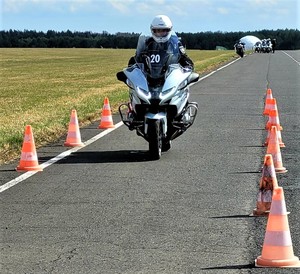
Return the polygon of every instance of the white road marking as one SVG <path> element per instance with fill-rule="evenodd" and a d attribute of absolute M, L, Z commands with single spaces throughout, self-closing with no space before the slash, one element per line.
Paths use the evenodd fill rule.
<path fill-rule="evenodd" d="M 289 57 L 300 66 L 300 62 L 298 61 L 293 57 L 286 52 L 285 51 L 281 51 Z"/>
<path fill-rule="evenodd" d="M 82 146 L 74 147 L 71 149 L 67 150 L 55 157 L 40 165 L 43 169 L 59 161 L 73 153 L 91 144 L 116 129 L 122 125 L 123 125 L 123 122 L 120 122 L 116 124 L 114 128 L 111 128 L 104 131 L 95 136 L 83 143 L 84 145 Z M 39 171 L 29 171 L 8 182 L 1 186 L 0 187 L 0 193 L 10 188 L 27 179 L 37 173 Z"/>
<path fill-rule="evenodd" d="M 218 71 L 219 71 L 225 68 L 234 63 L 240 59 L 242 58 L 238 58 L 229 63 L 215 70 L 204 76 L 200 78 L 199 79 L 198 81 L 190 85 L 191 86 L 198 83 L 199 82 L 209 77 Z"/>

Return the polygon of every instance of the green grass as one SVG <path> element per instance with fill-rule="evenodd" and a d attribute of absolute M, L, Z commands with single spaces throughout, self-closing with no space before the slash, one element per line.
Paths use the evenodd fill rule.
<path fill-rule="evenodd" d="M 128 60 L 134 53 L 135 49 L 25 49 L 17 48 L 15 49 L 0 49 L 0 69 L 1 75 L 0 98 L 0 164 L 10 161 L 19 157 L 22 145 L 25 125 L 30 124 L 33 129 L 35 143 L 37 147 L 56 140 L 61 136 L 66 133 L 72 108 L 77 110 L 80 126 L 87 124 L 100 118 L 105 95 L 109 97 L 110 104 L 113 112 L 115 112 L 120 102 L 126 102 L 128 98 L 127 87 L 116 79 L 116 73 L 126 67 Z M 195 70 L 200 73 L 208 71 L 223 63 L 237 57 L 233 51 L 203 51 L 191 50 L 187 52 L 195 63 Z"/>

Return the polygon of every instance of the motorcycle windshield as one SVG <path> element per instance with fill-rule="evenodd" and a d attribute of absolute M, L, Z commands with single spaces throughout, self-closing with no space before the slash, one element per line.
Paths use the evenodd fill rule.
<path fill-rule="evenodd" d="M 145 73 L 153 79 L 162 78 L 167 70 L 170 64 L 177 64 L 179 60 L 180 56 L 178 45 L 179 40 L 176 34 L 173 32 L 168 42 L 164 43 L 156 43 L 152 37 L 144 35 L 140 35 L 139 39 L 136 53 L 139 60 L 144 63 L 145 67 Z"/>

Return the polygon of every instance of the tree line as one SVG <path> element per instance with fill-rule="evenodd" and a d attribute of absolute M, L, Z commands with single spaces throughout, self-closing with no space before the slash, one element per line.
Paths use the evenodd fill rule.
<path fill-rule="evenodd" d="M 6 31 L 2 30 L 0 33 L 0 47 L 3 48 L 85 48 L 136 48 L 139 33 L 121 33 L 111 34 L 105 31 L 101 33 L 96 33 L 88 31 L 84 32 L 60 31 L 49 30 L 46 32 L 31 30 L 18 31 L 20 30 L 10 30 Z M 217 46 L 224 47 L 228 49 L 233 49 L 234 42 L 247 35 L 253 35 L 261 39 L 268 39 L 266 38 L 276 39 L 277 43 L 276 47 L 280 50 L 291 50 L 300 49 L 300 31 L 297 29 L 280 29 L 276 30 L 263 30 L 251 32 L 219 32 L 177 33 L 178 36 L 181 37 L 183 44 L 189 49 L 215 50 Z"/>

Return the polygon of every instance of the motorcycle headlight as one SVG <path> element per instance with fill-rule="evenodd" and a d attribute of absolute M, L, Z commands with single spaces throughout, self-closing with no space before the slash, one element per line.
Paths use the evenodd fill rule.
<path fill-rule="evenodd" d="M 172 92 L 175 87 L 172 87 L 172 88 L 162 91 L 162 95 L 165 95 L 171 92 Z"/>
<path fill-rule="evenodd" d="M 150 97 L 150 95 L 149 91 L 143 89 L 139 87 L 137 87 L 138 94 L 139 93 L 141 93 L 147 97 L 151 98 Z"/>

